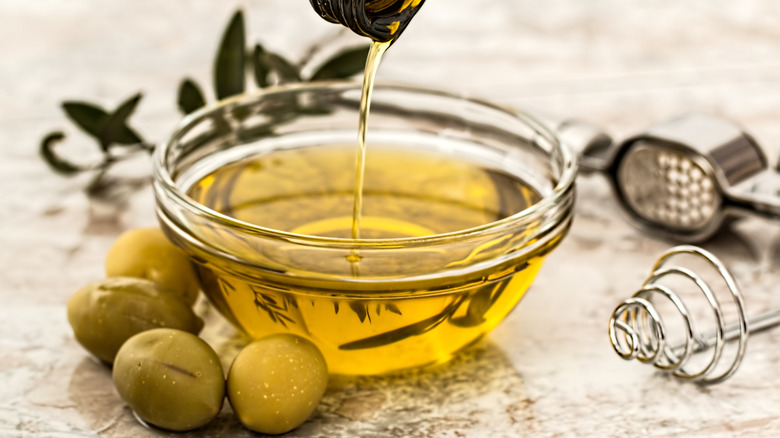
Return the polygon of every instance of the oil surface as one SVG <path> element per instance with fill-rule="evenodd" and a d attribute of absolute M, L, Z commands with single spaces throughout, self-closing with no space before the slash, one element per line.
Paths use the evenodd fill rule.
<path fill-rule="evenodd" d="M 365 239 L 392 239 L 427 236 L 464 230 L 493 222 L 525 209 L 540 199 L 539 194 L 521 180 L 492 168 L 482 167 L 462 158 L 429 150 L 418 150 L 399 146 L 387 147 L 372 145 L 371 153 L 365 161 L 366 172 L 362 190 L 363 218 L 361 237 Z M 272 229 L 306 235 L 345 238 L 352 237 L 354 191 L 351 170 L 354 163 L 354 145 L 332 145 L 279 150 L 265 156 L 256 156 L 223 166 L 199 180 L 189 191 L 190 196 L 207 207 L 242 221 Z"/>

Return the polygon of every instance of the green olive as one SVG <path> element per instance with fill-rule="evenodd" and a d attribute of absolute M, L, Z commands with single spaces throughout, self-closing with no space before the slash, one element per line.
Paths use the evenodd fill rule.
<path fill-rule="evenodd" d="M 161 328 L 143 332 L 132 337 L 123 345 L 117 354 L 113 369 L 113 380 L 119 394 L 141 419 L 155 426 L 172 431 L 187 431 L 203 426 L 212 420 L 222 408 L 225 394 L 225 378 L 219 357 L 207 343 L 195 335 L 180 330 Z"/>
<path fill-rule="evenodd" d="M 196 300 L 200 289 L 195 272 L 187 256 L 167 239 L 164 233 L 157 227 L 136 229 L 125 232 L 116 240 L 110 249 L 105 260 L 105 272 L 108 277 L 121 276 L 143 278 L 156 282 L 168 289 L 181 294 L 191 306 Z"/>
<path fill-rule="evenodd" d="M 303 338 L 288 334 L 278 334 L 254 341 L 243 349 L 235 358 L 229 371 L 227 382 L 228 399 L 240 422 L 248 429 L 265 434 L 280 434 L 285 433 L 299 426 L 312 414 L 327 387 L 328 371 L 324 357 L 313 343 Z"/>
<path fill-rule="evenodd" d="M 111 363 L 122 344 L 132 336 L 146 330 L 162 327 L 176 328 L 197 334 L 203 328 L 203 322 L 180 296 L 151 281 L 137 278 L 113 277 L 91 283 L 80 289 L 67 302 L 67 316 L 77 341 L 85 348 L 101 360 Z"/>

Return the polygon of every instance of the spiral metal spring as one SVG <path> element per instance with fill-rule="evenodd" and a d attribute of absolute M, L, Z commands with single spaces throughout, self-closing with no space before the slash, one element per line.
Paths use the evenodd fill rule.
<path fill-rule="evenodd" d="M 609 335 L 613 348 L 620 357 L 626 360 L 636 359 L 670 373 L 678 378 L 704 384 L 719 383 L 731 377 L 738 369 L 744 356 L 750 331 L 758 331 L 780 324 L 780 310 L 765 313 L 750 321 L 747 320 L 743 297 L 733 276 L 722 262 L 711 253 L 698 247 L 685 245 L 670 249 L 660 257 L 642 288 L 631 297 L 616 307 L 609 321 Z M 680 296 L 660 281 L 669 276 L 687 278 L 702 292 L 713 313 L 715 329 L 703 335 L 696 331 L 691 314 Z M 669 263 L 673 259 L 682 253 L 699 257 L 716 269 L 733 301 L 737 322 L 726 326 L 723 309 L 711 287 L 701 276 L 687 268 Z M 668 330 L 657 308 L 652 301 L 654 295 L 665 297 L 671 302 L 682 318 L 686 338 L 681 344 L 673 346 L 667 345 Z M 737 349 L 726 370 L 722 363 L 725 343 L 731 340 L 738 340 Z M 709 361 L 692 371 L 689 362 L 694 355 L 711 349 Z"/>

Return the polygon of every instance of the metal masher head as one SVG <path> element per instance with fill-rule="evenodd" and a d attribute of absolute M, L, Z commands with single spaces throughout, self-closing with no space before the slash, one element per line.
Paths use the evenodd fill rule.
<path fill-rule="evenodd" d="M 628 360 L 634 359 L 650 364 L 679 378 L 705 384 L 711 384 L 724 381 L 736 372 L 744 357 L 749 333 L 772 327 L 780 323 L 780 310 L 761 314 L 748 322 L 743 297 L 733 276 L 724 264 L 713 254 L 699 247 L 687 245 L 673 248 L 664 253 L 655 264 L 649 277 L 638 291 L 615 308 L 609 320 L 609 339 L 616 353 L 622 358 Z M 702 314 L 689 307 L 679 289 L 687 284 L 693 287 L 700 308 L 706 311 Z M 689 256 L 704 262 L 703 268 L 714 270 L 715 276 L 701 275 L 701 270 L 693 270 L 689 263 L 681 263 L 681 256 Z M 668 323 L 676 317 L 683 322 L 678 327 L 682 333 L 676 345 L 671 345 L 672 334 Z M 736 348 L 729 354 L 724 355 L 726 341 L 737 340 Z M 710 331 L 702 332 L 698 330 L 702 322 L 709 322 Z M 659 307 L 659 301 L 671 302 L 671 307 Z M 694 361 L 695 356 L 704 356 L 704 360 Z"/>
<path fill-rule="evenodd" d="M 579 123 L 564 123 L 558 126 L 562 138 L 578 151 L 580 158 L 580 172 L 585 173 L 597 171 L 606 174 L 622 207 L 634 224 L 642 229 L 682 242 L 702 241 L 712 236 L 721 226 L 724 220 L 746 214 L 760 214 L 765 216 L 780 217 L 780 197 L 777 193 L 777 173 L 769 168 L 764 152 L 754 139 L 731 121 L 705 114 L 689 114 L 662 122 L 620 143 L 609 142 L 607 137 L 595 130 L 586 131 Z"/>

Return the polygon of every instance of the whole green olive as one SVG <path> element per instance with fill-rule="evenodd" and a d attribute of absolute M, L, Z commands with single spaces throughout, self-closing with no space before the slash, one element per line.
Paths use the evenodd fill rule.
<path fill-rule="evenodd" d="M 111 363 L 122 344 L 132 336 L 146 330 L 162 327 L 176 328 L 197 334 L 203 328 L 203 321 L 180 296 L 151 281 L 138 278 L 112 277 L 88 284 L 79 290 L 67 301 L 67 316 L 77 341 L 85 348 L 101 360 Z"/>
<path fill-rule="evenodd" d="M 156 282 L 167 288 L 184 296 L 186 301 L 191 305 L 196 301 L 200 289 L 194 269 L 186 255 L 169 241 L 161 230 L 157 227 L 136 229 L 125 232 L 114 242 L 105 259 L 105 272 L 108 277 L 121 276 L 143 278 Z"/>
<path fill-rule="evenodd" d="M 146 331 L 130 338 L 119 350 L 113 369 L 113 380 L 119 395 L 135 412 L 142 419 L 155 426 L 172 431 L 187 431 L 203 426 L 212 420 L 222 408 L 225 394 L 225 379 L 220 359 L 207 343 L 193 334 L 179 330 L 162 328 Z"/>
<path fill-rule="evenodd" d="M 228 373 L 227 386 L 228 399 L 240 422 L 248 429 L 265 434 L 280 434 L 285 433 L 297 427 L 307 419 L 315 409 L 327 386 L 328 372 L 324 357 L 313 343 L 303 338 L 289 334 L 276 334 L 253 342 L 240 351 L 234 360 Z"/>

